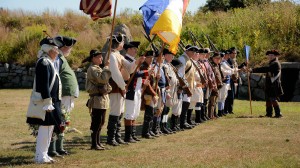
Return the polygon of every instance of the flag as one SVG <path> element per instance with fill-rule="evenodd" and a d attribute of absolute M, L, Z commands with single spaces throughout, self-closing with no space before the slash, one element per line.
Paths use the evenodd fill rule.
<path fill-rule="evenodd" d="M 80 3 L 80 10 L 81 10 L 85 13 L 91 16 L 91 17 L 94 21 L 100 18 L 105 18 L 103 17 L 111 16 L 112 12 L 111 11 L 112 4 L 111 0 L 81 0 Z"/>
<path fill-rule="evenodd" d="M 178 44 L 180 40 L 180 35 L 182 27 L 182 20 L 189 2 L 189 0 L 149 0 L 139 9 L 142 10 L 146 32 L 148 34 L 152 35 L 156 34 L 166 43 L 170 45 L 169 49 L 172 53 L 176 54 L 178 48 Z"/>
<path fill-rule="evenodd" d="M 246 45 L 244 46 L 244 50 L 246 57 L 246 61 L 248 62 L 249 61 L 250 51 L 250 46 Z"/>

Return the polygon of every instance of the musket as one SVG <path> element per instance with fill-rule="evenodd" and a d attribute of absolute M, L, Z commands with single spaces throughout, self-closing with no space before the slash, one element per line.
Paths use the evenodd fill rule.
<path fill-rule="evenodd" d="M 206 36 L 209 42 L 211 49 L 215 52 L 219 52 L 219 51 L 209 37 L 209 36 L 207 33 Z"/>
<path fill-rule="evenodd" d="M 198 65 L 196 65 L 196 63 L 190 58 L 189 58 L 192 63 L 195 67 L 199 74 L 200 75 L 201 83 L 204 83 L 206 86 L 208 83 L 208 81 L 203 73 L 200 69 Z M 181 45 L 183 45 L 184 47 L 183 41 L 182 43 L 181 39 L 179 44 L 181 44 L 179 45 L 182 50 L 185 51 Z"/>
<path fill-rule="evenodd" d="M 189 31 L 190 34 L 192 38 L 194 45 L 196 45 L 196 41 L 200 47 L 203 48 L 205 48 L 203 46 L 197 39 L 192 32 L 193 31 Z"/>
<path fill-rule="evenodd" d="M 189 97 L 193 96 L 192 95 L 192 93 L 189 87 L 188 88 L 188 84 L 186 80 L 187 79 L 183 79 L 185 78 L 179 76 L 178 73 L 178 69 L 175 67 L 170 63 L 169 64 L 172 68 L 175 73 L 177 80 L 178 78 L 179 84 L 181 87 L 185 92 L 188 96 Z"/>
<path fill-rule="evenodd" d="M 46 30 L 43 30 L 43 33 L 49 37 L 52 38 L 52 36 L 48 34 Z"/>

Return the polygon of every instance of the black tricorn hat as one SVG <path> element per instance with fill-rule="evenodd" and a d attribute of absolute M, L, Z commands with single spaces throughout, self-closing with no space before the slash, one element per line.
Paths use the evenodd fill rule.
<path fill-rule="evenodd" d="M 145 55 L 147 57 L 154 57 L 154 53 L 155 54 L 152 50 L 148 50 Z"/>
<path fill-rule="evenodd" d="M 169 51 L 169 50 L 165 48 L 163 51 L 163 55 L 169 54 L 173 54 L 173 53 Z"/>
<path fill-rule="evenodd" d="M 126 51 L 128 48 L 134 48 L 132 47 L 138 48 L 140 44 L 140 42 L 138 41 L 132 41 L 126 44 L 125 43 L 123 47 Z"/>
<path fill-rule="evenodd" d="M 54 40 L 55 39 L 48 37 L 46 37 L 42 39 L 39 44 L 40 44 L 41 47 L 44 43 L 45 44 L 52 45 L 57 46 L 57 45 Z"/>
<path fill-rule="evenodd" d="M 56 36 L 54 39 L 54 43 L 56 43 L 59 49 L 60 48 L 61 48 L 65 46 L 70 47 L 74 45 L 76 45 L 74 44 L 78 41 L 74 38 L 65 36 Z"/>
<path fill-rule="evenodd" d="M 172 65 L 177 68 L 181 67 L 183 64 L 177 59 L 173 59 L 171 62 Z"/>
<path fill-rule="evenodd" d="M 214 52 L 214 53 L 211 57 L 213 58 L 218 57 L 222 57 L 222 54 L 219 52 Z"/>
<path fill-rule="evenodd" d="M 82 61 L 82 63 L 89 62 L 91 62 L 93 57 L 95 57 L 99 55 L 103 55 L 102 56 L 106 53 L 102 52 L 101 52 L 97 50 L 94 49 L 90 51 L 90 55 Z"/>
<path fill-rule="evenodd" d="M 280 55 L 279 51 L 275 50 L 270 50 L 266 52 L 266 55 L 272 54 L 276 56 L 279 56 Z"/>
<path fill-rule="evenodd" d="M 185 47 L 186 51 L 192 51 L 196 52 L 200 49 L 196 46 L 188 45 Z"/>
<path fill-rule="evenodd" d="M 238 53 L 239 53 L 239 51 L 236 47 L 232 47 L 229 49 L 227 50 L 231 52 L 228 54 L 232 54 L 234 50 L 235 51 Z"/>

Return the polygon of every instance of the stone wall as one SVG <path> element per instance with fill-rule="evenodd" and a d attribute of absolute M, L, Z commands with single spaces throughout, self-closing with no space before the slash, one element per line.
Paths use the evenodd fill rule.
<path fill-rule="evenodd" d="M 289 101 L 300 102 L 300 63 L 296 62 L 291 63 L 289 62 L 284 62 L 280 65 L 282 65 L 282 76 L 281 78 L 284 95 L 279 98 L 283 101 Z M 251 92 L 251 96 L 253 100 L 264 100 L 265 98 L 264 88 L 265 82 L 265 78 L 264 74 L 251 74 L 249 78 L 250 80 Z M 242 83 L 239 89 L 239 98 L 242 99 L 248 99 L 248 77 L 246 73 L 241 73 L 241 81 Z"/>
<path fill-rule="evenodd" d="M 6 63 L 4 64 L 0 64 L 0 88 L 32 88 L 34 79 L 35 69 L 34 67 L 27 67 L 15 64 L 10 64 Z M 283 89 L 285 93 L 281 98 L 281 100 L 286 101 L 293 101 L 300 102 L 300 63 L 282 63 L 282 81 Z M 265 96 L 264 91 L 265 78 L 264 74 L 251 74 L 250 77 L 251 94 L 253 100 L 264 100 Z M 243 73 L 241 75 L 241 80 L 242 84 L 239 88 L 239 99 L 248 99 L 248 79 L 247 74 Z M 74 71 L 77 77 L 78 82 L 80 90 L 84 90 L 85 88 L 86 72 L 82 69 L 79 68 Z"/>
<path fill-rule="evenodd" d="M 11 64 L 5 63 L 4 64 L 0 64 L 0 87 L 1 89 L 6 88 L 32 88 L 33 86 L 34 77 L 35 71 L 35 67 L 27 67 L 15 64 Z M 84 90 L 85 88 L 86 72 L 83 72 L 83 70 L 79 68 L 74 71 L 77 77 L 78 82 L 80 90 Z"/>

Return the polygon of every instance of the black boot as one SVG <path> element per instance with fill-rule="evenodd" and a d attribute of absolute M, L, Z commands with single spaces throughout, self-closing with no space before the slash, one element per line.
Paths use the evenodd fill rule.
<path fill-rule="evenodd" d="M 216 114 L 220 117 L 224 116 L 222 114 L 222 110 L 218 110 L 218 114 Z"/>
<path fill-rule="evenodd" d="M 136 141 L 141 141 L 141 140 L 137 138 L 136 133 L 136 131 L 135 120 L 132 120 L 132 134 L 131 135 L 132 139 L 134 139 Z"/>
<path fill-rule="evenodd" d="M 186 116 L 190 103 L 188 102 L 183 102 L 182 105 L 182 112 L 180 116 L 180 128 L 183 129 L 192 129 L 192 126 L 187 123 L 186 120 Z"/>
<path fill-rule="evenodd" d="M 120 116 L 116 116 L 110 115 L 108 120 L 107 131 L 107 144 L 114 146 L 118 146 L 119 144 L 118 142 L 117 144 L 115 137 L 117 128 L 117 124 L 119 117 Z"/>
<path fill-rule="evenodd" d="M 162 123 L 161 126 L 161 130 L 163 134 L 171 134 L 171 132 L 168 132 L 170 131 L 166 128 L 166 124 L 168 123 Z"/>
<path fill-rule="evenodd" d="M 97 140 L 98 142 L 97 133 L 98 132 L 92 132 L 91 135 L 92 142 L 90 143 L 92 143 L 91 146 L 91 150 L 104 150 L 104 148 L 98 145 Z"/>
<path fill-rule="evenodd" d="M 205 117 L 205 106 L 202 106 L 200 112 L 200 117 L 202 121 L 207 121 Z"/>
<path fill-rule="evenodd" d="M 176 117 L 173 113 L 171 117 L 171 119 L 170 126 L 171 124 L 171 130 L 176 132 L 177 130 L 178 132 L 176 125 Z"/>
<path fill-rule="evenodd" d="M 274 106 L 275 116 L 273 117 L 278 118 L 279 118 L 283 117 L 281 113 L 280 108 L 279 106 Z"/>
<path fill-rule="evenodd" d="M 266 115 L 264 116 L 268 117 L 272 117 L 273 110 L 272 106 L 267 106 L 266 109 Z"/>
<path fill-rule="evenodd" d="M 153 108 L 151 106 L 145 105 L 145 110 L 144 119 L 142 131 L 142 138 L 151 139 L 155 138 L 151 135 L 150 134 L 150 129 L 153 113 Z"/>
<path fill-rule="evenodd" d="M 159 119 L 155 116 L 154 118 L 153 116 L 153 120 L 152 131 L 155 135 L 158 135 L 159 134 L 157 124 L 158 124 L 157 119 Z"/>
<path fill-rule="evenodd" d="M 188 109 L 187 114 L 187 123 L 192 126 L 196 126 L 197 125 L 192 119 L 192 115 L 193 109 Z"/>
<path fill-rule="evenodd" d="M 116 130 L 115 135 L 115 139 L 117 143 L 121 144 L 125 144 L 125 145 L 129 143 L 123 141 L 121 137 L 121 123 L 123 115 L 123 113 L 120 113 L 122 114 L 118 117 Z"/>
<path fill-rule="evenodd" d="M 195 110 L 195 122 L 199 124 L 204 122 L 201 117 L 201 110 Z"/>
<path fill-rule="evenodd" d="M 131 137 L 132 131 L 132 127 L 130 124 L 129 126 L 125 126 L 125 136 L 124 141 L 130 143 L 136 143 L 136 141 Z"/>

